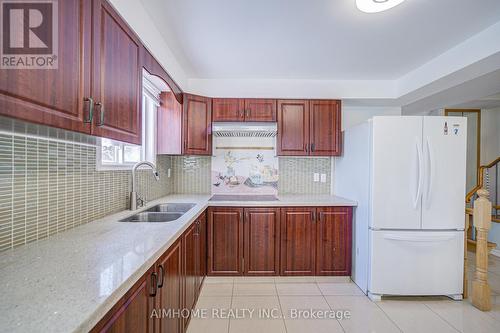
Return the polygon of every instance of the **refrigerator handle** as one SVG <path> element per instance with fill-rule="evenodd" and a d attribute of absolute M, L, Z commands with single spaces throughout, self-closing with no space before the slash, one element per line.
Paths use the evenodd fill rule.
<path fill-rule="evenodd" d="M 418 203 L 419 202 L 422 190 L 422 182 L 423 178 L 422 173 L 423 169 L 422 162 L 422 148 L 419 141 L 418 142 L 418 138 L 416 138 L 416 145 L 417 157 L 418 173 L 417 192 L 414 200 L 414 204 L 413 205 L 414 209 L 417 209 Z"/>
<path fill-rule="evenodd" d="M 407 236 L 396 234 L 386 234 L 385 236 L 384 234 L 384 239 L 396 241 L 417 242 L 439 242 L 452 240 L 456 237 L 452 235 L 426 236 L 415 236 L 407 235 Z"/>
<path fill-rule="evenodd" d="M 428 178 L 427 176 L 426 192 L 425 201 L 427 208 L 431 200 L 431 195 L 433 184 L 433 159 L 432 146 L 431 141 L 429 137 L 426 137 L 427 162 L 427 168 L 426 166 Z"/>

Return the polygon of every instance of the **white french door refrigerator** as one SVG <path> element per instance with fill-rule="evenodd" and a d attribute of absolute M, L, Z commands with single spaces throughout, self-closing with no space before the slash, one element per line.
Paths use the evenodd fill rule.
<path fill-rule="evenodd" d="M 378 299 L 383 295 L 444 295 L 461 300 L 463 289 L 463 279 L 466 160 L 466 117 L 380 116 L 346 130 L 344 134 L 344 156 L 335 161 L 335 194 L 357 200 L 358 204 L 355 210 L 353 228 L 353 268 L 352 277 L 355 283 L 373 299 Z"/>

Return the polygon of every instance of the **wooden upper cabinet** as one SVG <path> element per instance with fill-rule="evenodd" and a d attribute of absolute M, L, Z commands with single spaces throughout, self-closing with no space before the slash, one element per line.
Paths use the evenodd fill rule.
<path fill-rule="evenodd" d="M 245 99 L 244 103 L 245 115 L 245 121 L 268 122 L 276 122 L 276 115 L 277 101 L 273 99 Z"/>
<path fill-rule="evenodd" d="M 240 121 L 244 121 L 244 100 L 240 99 L 226 98 L 214 98 L 212 101 L 212 116 L 214 122 L 221 121 L 219 122 L 228 121 L 233 121 L 237 122 Z"/>
<path fill-rule="evenodd" d="M 213 98 L 213 106 L 212 113 L 214 122 L 224 122 L 228 121 L 241 122 L 245 121 L 264 122 L 276 122 L 276 100 L 272 99 L 249 99 L 227 98 Z"/>
<path fill-rule="evenodd" d="M 160 95 L 160 107 L 158 108 L 157 119 L 157 154 L 178 155 L 182 155 L 182 114 L 183 110 L 182 105 L 177 100 L 173 92 L 162 92 Z"/>
<path fill-rule="evenodd" d="M 280 212 L 279 208 L 244 208 L 244 275 L 279 275 L 280 231 Z"/>
<path fill-rule="evenodd" d="M 278 100 L 277 105 L 278 132 L 277 139 L 277 154 L 283 156 L 302 156 L 309 155 L 309 104 L 307 100 Z"/>
<path fill-rule="evenodd" d="M 183 265 L 182 260 L 182 243 L 179 239 L 169 249 L 157 262 L 158 285 L 156 309 L 170 309 L 174 311 L 181 311 L 183 307 L 183 274 L 182 269 Z M 173 316 L 161 316 L 157 319 L 154 319 L 157 325 L 159 333 L 182 333 L 183 322 L 182 318 Z"/>
<path fill-rule="evenodd" d="M 90 97 L 90 83 L 91 65 L 90 61 L 91 43 L 91 2 L 84 0 L 67 0 L 58 2 L 58 15 L 54 18 L 58 19 L 58 69 L 0 69 L 0 115 L 11 117 L 32 122 L 85 133 L 90 133 L 90 124 L 85 122 L 89 117 L 89 103 L 84 102 L 84 99 Z"/>
<path fill-rule="evenodd" d="M 283 156 L 337 156 L 341 154 L 341 116 L 340 101 L 336 100 L 278 100 L 278 124 L 277 147 L 277 154 Z"/>
<path fill-rule="evenodd" d="M 211 116 L 212 104 L 210 98 L 195 95 L 185 94 L 184 99 L 183 124 L 183 136 L 184 146 L 183 153 L 187 155 L 211 155 L 212 151 L 212 135 L 211 131 L 212 121 Z"/>
<path fill-rule="evenodd" d="M 93 127 L 91 132 L 95 135 L 105 137 L 136 144 L 141 144 L 141 112 L 142 80 L 142 45 L 134 33 L 105 0 L 95 0 L 93 11 L 93 95 L 95 102 Z"/>
<path fill-rule="evenodd" d="M 281 208 L 281 275 L 315 275 L 315 256 L 316 246 L 315 208 L 302 207 L 292 208 Z"/>
<path fill-rule="evenodd" d="M 310 156 L 335 156 L 341 154 L 341 124 L 340 101 L 332 100 L 309 100 L 310 124 Z"/>
<path fill-rule="evenodd" d="M 318 208 L 317 241 L 317 250 L 316 275 L 336 275 L 351 276 L 351 258 L 352 216 L 352 207 L 324 207 Z"/>
<path fill-rule="evenodd" d="M 208 258 L 207 275 L 243 275 L 243 208 L 232 208 L 210 207 L 208 211 Z"/>

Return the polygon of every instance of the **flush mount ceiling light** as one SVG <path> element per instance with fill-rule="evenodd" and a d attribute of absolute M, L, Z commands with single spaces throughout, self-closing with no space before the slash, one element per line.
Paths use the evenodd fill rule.
<path fill-rule="evenodd" d="M 356 4 L 359 10 L 360 10 L 366 13 L 375 13 L 387 10 L 396 6 L 400 4 L 406 0 L 356 0 Z"/>

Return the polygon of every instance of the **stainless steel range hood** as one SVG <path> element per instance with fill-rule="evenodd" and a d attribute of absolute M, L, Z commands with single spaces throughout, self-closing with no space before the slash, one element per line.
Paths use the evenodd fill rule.
<path fill-rule="evenodd" d="M 213 136 L 218 137 L 275 137 L 277 133 L 277 123 L 257 123 L 230 122 L 224 123 L 219 122 L 212 124 L 212 132 Z"/>

